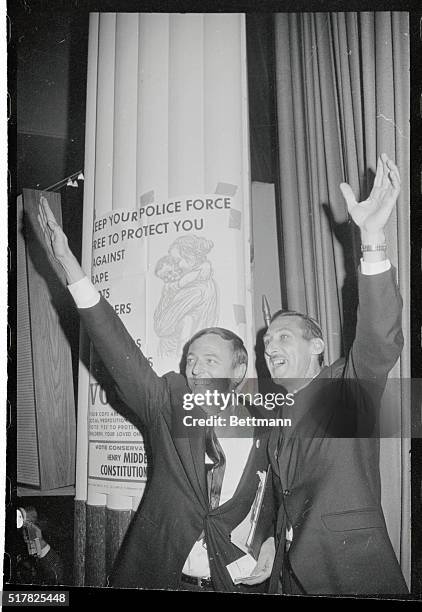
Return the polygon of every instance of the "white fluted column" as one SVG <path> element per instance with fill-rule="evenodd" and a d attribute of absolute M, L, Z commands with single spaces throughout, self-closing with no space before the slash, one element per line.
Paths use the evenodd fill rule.
<path fill-rule="evenodd" d="M 113 180 L 112 184 L 113 208 L 126 207 L 134 210 L 136 206 L 137 133 L 138 123 L 137 111 L 138 103 L 136 84 L 138 80 L 138 55 L 139 21 L 137 15 L 127 14 L 120 14 L 116 18 L 114 101 L 113 150 Z"/>

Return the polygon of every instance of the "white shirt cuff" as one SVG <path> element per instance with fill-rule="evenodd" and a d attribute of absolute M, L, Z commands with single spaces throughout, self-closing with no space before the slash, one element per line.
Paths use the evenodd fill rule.
<path fill-rule="evenodd" d="M 382 273 L 388 271 L 391 267 L 391 263 L 389 259 L 386 259 L 382 261 L 374 262 L 368 262 L 361 259 L 360 264 L 361 271 L 363 275 L 374 275 Z"/>
<path fill-rule="evenodd" d="M 46 544 L 46 546 L 42 548 L 42 549 L 39 555 L 39 558 L 41 558 L 45 557 L 50 550 L 51 548 L 49 544 Z"/>
<path fill-rule="evenodd" d="M 88 278 L 86 276 L 78 281 L 67 286 L 78 308 L 89 308 L 97 304 L 100 300 L 100 294 Z"/>

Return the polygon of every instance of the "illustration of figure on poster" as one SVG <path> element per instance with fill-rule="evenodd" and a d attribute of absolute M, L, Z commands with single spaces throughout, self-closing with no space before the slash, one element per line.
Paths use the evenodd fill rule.
<path fill-rule="evenodd" d="M 206 257 L 215 244 L 211 240 L 193 235 L 186 235 L 178 238 L 171 244 L 166 255 L 160 258 L 156 264 L 155 273 L 164 283 L 159 302 L 154 313 L 154 331 L 160 339 L 158 353 L 160 357 L 175 355 L 180 355 L 186 341 L 199 329 L 215 326 L 218 321 L 219 314 L 218 301 L 218 289 L 214 279 L 212 264 Z"/>

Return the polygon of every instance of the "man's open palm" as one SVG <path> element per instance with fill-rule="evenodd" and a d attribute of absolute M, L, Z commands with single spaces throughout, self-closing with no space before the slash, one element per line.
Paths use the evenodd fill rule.
<path fill-rule="evenodd" d="M 390 216 L 400 191 L 400 178 L 398 170 L 395 164 L 388 158 L 386 154 L 382 154 L 377 163 L 377 169 L 373 187 L 369 197 L 365 200 L 359 203 L 356 199 L 352 189 L 347 183 L 341 183 L 340 188 L 346 201 L 349 213 L 353 220 L 360 229 L 368 234 L 375 234 L 384 228 Z"/>
<path fill-rule="evenodd" d="M 69 251 L 67 238 L 59 224 L 58 224 L 46 198 L 41 195 L 39 207 L 38 220 L 44 235 L 44 239 L 48 250 L 54 259 L 60 261 L 62 257 L 66 255 Z"/>

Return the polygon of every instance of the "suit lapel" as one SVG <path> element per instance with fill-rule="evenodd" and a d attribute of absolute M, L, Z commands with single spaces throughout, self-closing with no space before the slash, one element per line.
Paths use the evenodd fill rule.
<path fill-rule="evenodd" d="M 206 480 L 205 461 L 205 428 L 201 427 L 182 427 L 181 424 L 186 413 L 183 409 L 183 398 L 182 393 L 186 391 L 183 387 L 180 392 L 181 397 L 173 401 L 172 426 L 172 439 L 190 483 L 194 491 L 199 502 L 204 509 L 208 509 L 208 497 Z M 195 406 L 191 413 L 192 417 L 204 418 L 204 413 Z"/>
<path fill-rule="evenodd" d="M 194 435 L 189 435 L 189 445 L 190 453 L 189 466 L 193 468 L 194 481 L 192 479 L 192 484 L 199 494 L 201 499 L 208 509 L 208 491 L 205 466 L 205 438 L 204 436 L 205 432 L 202 427 L 201 430 L 194 432 Z"/>
<path fill-rule="evenodd" d="M 199 502 L 204 509 L 208 508 L 208 499 L 205 468 L 205 453 L 204 440 L 198 431 L 193 435 L 188 435 L 184 437 L 174 437 L 173 442 L 193 490 Z"/>

